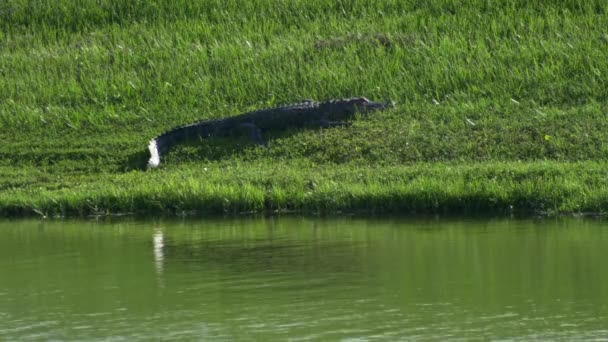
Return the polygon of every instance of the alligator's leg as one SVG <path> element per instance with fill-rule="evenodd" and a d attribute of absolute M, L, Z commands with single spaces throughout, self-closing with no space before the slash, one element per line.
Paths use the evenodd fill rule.
<path fill-rule="evenodd" d="M 243 123 L 239 124 L 239 130 L 241 131 L 249 137 L 252 141 L 260 146 L 266 146 L 267 142 L 263 139 L 261 131 L 261 129 L 254 124 L 250 123 Z"/>

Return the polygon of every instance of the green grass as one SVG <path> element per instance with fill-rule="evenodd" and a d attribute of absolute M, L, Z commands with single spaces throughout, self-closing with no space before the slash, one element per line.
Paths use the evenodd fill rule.
<path fill-rule="evenodd" d="M 555 0 L 546 2 L 473 0 L 395 1 L 180 1 L 68 1 L 7 0 L 0 4 L 0 210 L 3 215 L 139 212 L 170 213 L 188 212 L 213 213 L 285 210 L 318 212 L 357 211 L 420 213 L 606 212 L 608 193 L 604 186 L 608 164 L 608 28 L 608 4 L 604 1 Z M 182 146 L 169 154 L 159 170 L 144 172 L 147 140 L 169 128 L 205 118 L 217 118 L 308 98 L 326 99 L 363 95 L 375 100 L 394 99 L 398 108 L 367 118 L 361 118 L 348 128 L 270 133 L 270 148 L 258 149 L 243 140 L 214 139 Z"/>
<path fill-rule="evenodd" d="M 153 172 L 143 175 L 137 171 L 117 174 L 78 175 L 65 180 L 62 174 L 56 175 L 37 170 L 19 171 L 2 170 L 9 174 L 10 180 L 4 179 L 5 188 L 0 197 L 0 213 L 7 215 L 19 215 L 37 213 L 44 216 L 65 215 L 99 215 L 115 213 L 226 214 L 297 211 L 311 213 L 392 213 L 415 214 L 437 213 L 444 214 L 478 214 L 482 213 L 521 214 L 602 213 L 608 204 L 608 172 L 605 163 L 585 162 L 563 164 L 551 162 L 515 163 L 478 163 L 470 165 L 453 165 L 441 163 L 421 163 L 410 166 L 375 166 L 329 165 L 319 166 L 267 161 L 258 163 L 254 162 L 209 163 L 205 168 L 190 163 L 178 169 Z"/>

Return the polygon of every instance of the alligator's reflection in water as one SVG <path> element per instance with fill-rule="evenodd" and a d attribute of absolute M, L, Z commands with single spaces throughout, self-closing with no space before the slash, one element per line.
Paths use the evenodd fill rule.
<path fill-rule="evenodd" d="M 303 286 L 309 286 L 313 283 L 318 285 L 331 281 L 335 278 L 340 278 L 342 282 L 358 283 L 361 272 L 361 242 L 345 241 L 312 240 L 307 241 L 261 237 L 252 239 L 240 240 L 236 239 L 218 240 L 204 240 L 196 239 L 185 241 L 178 241 L 167 238 L 162 239 L 162 254 L 155 258 L 156 262 L 163 260 L 165 270 L 174 267 L 178 268 L 187 267 L 193 272 L 207 273 L 214 272 L 223 276 L 233 279 L 232 287 L 241 281 L 249 282 L 250 279 L 241 279 L 243 274 L 248 273 L 257 277 L 265 274 L 272 277 L 273 282 L 295 278 L 309 278 Z M 160 241 L 159 235 L 154 235 L 155 241 Z M 301 286 L 294 284 L 289 285 L 294 289 Z"/>
<path fill-rule="evenodd" d="M 162 230 L 158 230 L 154 232 L 152 240 L 153 240 L 153 251 L 155 267 L 158 274 L 162 274 L 164 265 L 163 266 L 164 260 L 164 236 Z"/>

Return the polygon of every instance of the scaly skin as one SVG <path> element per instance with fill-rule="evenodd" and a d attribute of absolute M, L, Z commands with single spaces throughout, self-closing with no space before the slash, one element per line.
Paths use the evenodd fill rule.
<path fill-rule="evenodd" d="M 363 97 L 355 98 L 333 100 L 325 102 L 317 102 L 309 99 L 299 103 L 268 109 L 264 109 L 235 116 L 221 119 L 200 121 L 192 124 L 177 127 L 158 136 L 150 141 L 149 148 L 151 156 L 147 166 L 153 168 L 160 164 L 160 156 L 174 145 L 201 137 L 219 137 L 240 134 L 248 136 L 251 140 L 259 145 L 267 145 L 262 136 L 263 131 L 284 130 L 289 128 L 320 127 L 331 127 L 348 125 L 347 120 L 353 117 L 355 113 L 365 113 L 394 107 L 394 102 L 373 102 Z"/>

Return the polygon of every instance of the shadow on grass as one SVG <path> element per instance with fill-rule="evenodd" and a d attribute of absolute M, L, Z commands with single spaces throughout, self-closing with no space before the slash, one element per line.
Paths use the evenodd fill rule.
<path fill-rule="evenodd" d="M 149 153 L 147 149 L 145 150 L 141 150 L 137 152 L 131 154 L 127 156 L 124 162 L 119 167 L 120 170 L 125 172 L 134 171 L 145 171 L 147 168 L 147 164 L 149 157 Z"/>
<path fill-rule="evenodd" d="M 215 162 L 235 157 L 244 154 L 246 150 L 258 147 L 253 143 L 244 137 L 228 137 L 226 138 L 199 138 L 194 141 L 181 144 L 175 146 L 161 156 L 161 162 L 160 167 L 168 165 L 175 165 L 186 162 L 199 162 L 203 164 L 207 162 Z M 120 167 L 121 170 L 126 172 L 134 170 L 146 171 L 150 154 L 147 148 L 130 154 L 125 160 Z"/>
<path fill-rule="evenodd" d="M 281 141 L 304 131 L 319 130 L 326 130 L 323 128 L 296 128 L 286 130 L 274 131 L 263 134 L 263 138 L 269 144 L 266 146 L 259 146 L 246 137 L 241 136 L 200 138 L 174 146 L 167 152 L 161 156 L 161 162 L 160 167 L 188 162 L 196 162 L 205 163 L 237 158 L 244 161 L 261 156 L 256 151 L 263 151 L 276 145 L 283 145 Z M 137 170 L 146 170 L 150 155 L 147 146 L 145 150 L 140 150 L 129 155 L 119 169 L 126 171 Z M 301 151 L 295 151 L 301 147 L 294 146 L 293 151 L 294 155 L 299 155 Z M 290 154 L 291 148 L 287 147 L 288 151 L 280 154 Z M 329 130 L 339 128 L 326 128 Z"/>

